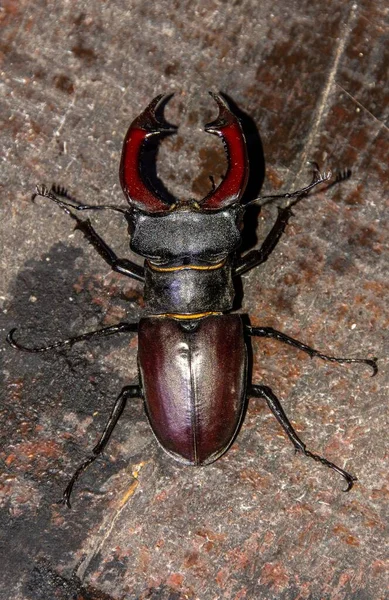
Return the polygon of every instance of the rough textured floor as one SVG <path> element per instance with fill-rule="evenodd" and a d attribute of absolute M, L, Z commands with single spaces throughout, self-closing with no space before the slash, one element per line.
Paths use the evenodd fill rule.
<path fill-rule="evenodd" d="M 282 241 L 266 265 L 244 277 L 240 311 L 250 315 L 252 325 L 270 325 L 338 356 L 379 356 L 380 373 L 372 379 L 364 366 L 332 366 L 272 341 L 253 341 L 253 381 L 271 384 L 307 445 L 357 475 L 359 480 L 350 494 L 342 493 L 343 481 L 333 472 L 296 454 L 266 407 L 258 400 L 250 400 L 240 435 L 228 453 L 210 467 L 195 469 L 177 465 L 156 445 L 139 399 L 130 402 L 106 452 L 77 485 L 71 511 L 56 503 L 72 472 L 97 441 L 120 387 L 137 379 L 135 335 L 75 346 L 72 350 L 36 355 L 22 354 L 2 344 L 1 450 L 1 501 L 0 598 L 6 600 L 134 599 L 171 600 L 385 600 L 388 583 L 388 444 L 387 435 L 388 325 L 388 114 L 385 3 L 380 0 L 310 2 L 306 0 L 161 2 L 56 2 L 4 0 L 2 11 L 1 59 L 3 136 L 1 146 L 1 336 L 15 326 L 22 341 L 36 346 L 142 314 L 142 287 L 138 283 L 113 274 L 59 209 L 45 200 L 29 201 L 36 184 L 57 182 L 83 202 L 125 204 L 117 179 L 121 145 L 128 125 L 158 93 L 177 92 L 165 110 L 168 121 L 181 124 L 179 135 L 160 144 L 157 173 L 172 195 L 202 199 L 210 189 L 209 174 L 219 182 L 227 166 L 220 141 L 202 132 L 203 125 L 217 114 L 207 90 L 224 92 L 243 121 L 250 151 L 251 177 L 245 200 L 276 190 L 291 190 L 310 181 L 308 159 L 334 170 L 352 169 L 352 178 L 300 202 Z M 119 215 L 96 213 L 92 222 L 122 256 L 129 254 L 126 227 Z M 262 239 L 277 216 L 275 205 L 248 211 L 245 248 Z"/>

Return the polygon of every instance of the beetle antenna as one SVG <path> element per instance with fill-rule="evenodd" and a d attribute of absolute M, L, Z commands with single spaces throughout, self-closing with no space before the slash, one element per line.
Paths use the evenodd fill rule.
<path fill-rule="evenodd" d="M 351 169 L 347 168 L 346 168 L 338 171 L 337 171 L 333 182 L 329 183 L 327 187 L 325 189 L 327 190 L 336 185 L 345 181 L 351 177 L 352 173 Z"/>
<path fill-rule="evenodd" d="M 71 195 L 65 187 L 53 183 L 50 191 L 56 195 L 69 200 L 77 205 L 81 205 L 80 204 L 75 197 Z"/>
<path fill-rule="evenodd" d="M 245 206 L 264 200 L 270 200 L 280 198 L 294 198 L 296 199 L 286 205 L 290 207 L 296 204 L 303 196 L 307 195 L 309 191 L 318 185 L 327 182 L 332 176 L 331 171 L 321 172 L 317 163 L 312 161 L 308 161 L 313 165 L 313 177 L 311 183 L 303 188 L 293 192 L 289 192 L 282 194 L 268 195 L 264 196 L 260 196 L 251 201 L 249 201 Z"/>
<path fill-rule="evenodd" d="M 72 208 L 79 211 L 90 210 L 104 210 L 106 209 L 121 213 L 128 216 L 129 210 L 113 205 L 89 205 L 80 203 L 67 192 L 66 188 L 58 186 L 53 184 L 50 190 L 43 184 L 36 186 L 36 191 L 32 196 L 32 201 L 34 202 L 36 197 L 41 196 L 51 200 L 57 204 L 68 213 L 67 208 Z M 71 200 L 69 202 L 65 200 Z"/>

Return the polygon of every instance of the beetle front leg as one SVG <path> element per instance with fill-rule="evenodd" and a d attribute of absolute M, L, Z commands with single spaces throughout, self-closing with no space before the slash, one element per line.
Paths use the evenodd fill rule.
<path fill-rule="evenodd" d="M 295 191 L 282 194 L 263 196 L 256 199 L 248 204 L 254 203 L 259 200 L 269 200 L 283 198 L 293 199 L 285 208 L 278 208 L 278 215 L 275 223 L 259 249 L 253 250 L 242 257 L 238 258 L 235 264 L 234 272 L 234 276 L 238 276 L 265 262 L 269 257 L 278 243 L 283 233 L 290 218 L 293 214 L 291 207 L 301 201 L 309 192 L 314 187 L 329 180 L 331 173 L 321 173 L 317 164 L 312 162 L 314 169 L 312 182 L 304 188 Z"/>
<path fill-rule="evenodd" d="M 93 449 L 93 454 L 86 459 L 77 469 L 72 477 L 65 490 L 61 502 L 65 504 L 69 508 L 71 509 L 70 498 L 74 485 L 80 476 L 91 463 L 94 462 L 103 451 L 107 445 L 111 435 L 125 407 L 127 398 L 142 397 L 142 390 L 140 385 L 130 385 L 123 388 L 115 403 L 107 423 L 99 441 Z"/>
<path fill-rule="evenodd" d="M 239 276 L 259 265 L 265 262 L 269 257 L 278 243 L 284 231 L 289 220 L 293 213 L 290 207 L 285 207 L 284 209 L 278 208 L 278 215 L 276 221 L 259 249 L 253 250 L 242 257 L 239 257 L 236 261 L 233 273 L 234 276 Z"/>
<path fill-rule="evenodd" d="M 32 197 L 40 196 L 48 198 L 52 200 L 69 216 L 76 221 L 76 229 L 79 229 L 107 264 L 115 271 L 119 273 L 143 282 L 144 280 L 144 268 L 129 260 L 124 258 L 119 258 L 115 253 L 97 232 L 92 225 L 89 219 L 84 221 L 71 211 L 70 207 L 80 210 L 85 209 L 91 209 L 92 207 L 88 205 L 73 205 L 59 199 L 44 186 L 37 186 L 37 193 Z M 111 208 L 118 211 L 118 207 L 107 207 L 105 206 L 101 208 Z"/>
<path fill-rule="evenodd" d="M 247 394 L 257 398 L 265 399 L 271 411 L 278 421 L 288 436 L 294 446 L 296 451 L 302 452 L 306 456 L 330 468 L 340 474 L 347 481 L 347 488 L 343 491 L 347 492 L 351 490 L 355 481 L 357 481 L 356 477 L 350 474 L 325 458 L 313 453 L 306 449 L 306 446 L 299 437 L 296 432 L 285 413 L 279 400 L 278 399 L 269 387 L 260 385 L 252 385 Z"/>
<path fill-rule="evenodd" d="M 316 357 L 326 361 L 340 363 L 354 363 L 367 364 L 373 371 L 372 376 L 376 375 L 378 371 L 377 362 L 377 358 L 369 359 L 346 358 L 340 357 L 336 357 L 322 353 L 307 345 L 281 332 L 270 327 L 256 327 L 246 326 L 246 330 L 249 335 L 252 336 L 272 338 L 297 348 L 307 353 L 311 358 Z"/>
<path fill-rule="evenodd" d="M 84 235 L 105 261 L 112 269 L 112 270 L 140 281 L 144 282 L 144 269 L 143 267 L 123 258 L 118 258 L 115 253 L 94 229 L 89 219 L 85 220 L 79 219 L 76 215 L 72 215 L 77 222 L 76 229 L 81 230 Z"/>

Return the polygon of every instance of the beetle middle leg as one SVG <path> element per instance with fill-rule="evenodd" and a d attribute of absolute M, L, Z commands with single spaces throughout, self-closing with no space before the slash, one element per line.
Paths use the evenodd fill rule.
<path fill-rule="evenodd" d="M 260 385 L 253 385 L 249 388 L 248 395 L 255 397 L 265 399 L 271 411 L 278 421 L 288 436 L 294 446 L 296 451 L 302 452 L 306 456 L 330 468 L 340 474 L 347 481 L 347 488 L 343 491 L 348 492 L 352 487 L 357 478 L 320 455 L 313 453 L 306 449 L 306 446 L 299 437 L 286 415 L 280 402 L 276 396 L 269 387 Z"/>
<path fill-rule="evenodd" d="M 127 322 L 121 322 L 121 323 L 98 330 L 90 332 L 58 341 L 46 346 L 36 347 L 28 347 L 21 344 L 14 339 L 14 334 L 17 329 L 13 328 L 8 334 L 6 340 L 13 348 L 26 352 L 33 353 L 38 353 L 66 346 L 71 346 L 76 343 L 94 338 L 106 337 L 117 333 L 128 332 L 138 332 L 138 322 L 131 323 Z"/>
<path fill-rule="evenodd" d="M 65 490 L 61 501 L 71 509 L 70 498 L 74 485 L 80 476 L 91 463 L 95 461 L 105 448 L 116 425 L 125 407 L 128 398 L 142 397 L 142 388 L 138 385 L 130 385 L 123 388 L 115 403 L 107 423 L 98 443 L 96 445 L 92 450 L 93 454 L 86 459 L 77 469 L 72 477 Z"/>

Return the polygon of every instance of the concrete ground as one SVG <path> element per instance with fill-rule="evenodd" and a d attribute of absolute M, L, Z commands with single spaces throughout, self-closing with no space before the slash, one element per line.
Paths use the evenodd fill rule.
<path fill-rule="evenodd" d="M 97 441 L 121 386 L 137 381 L 136 336 L 121 336 L 75 346 L 71 350 L 32 355 L 2 345 L 1 435 L 0 598 L 6 600 L 98 599 L 207 600 L 385 600 L 388 586 L 388 424 L 387 420 L 388 360 L 388 122 L 385 2 L 378 0 L 311 2 L 304 0 L 180 2 L 56 2 L 4 0 L 2 11 L 1 60 L 3 137 L 1 147 L 1 338 L 14 326 L 24 344 L 38 345 L 142 315 L 142 285 L 113 273 L 60 210 L 46 200 L 29 201 L 37 183 L 64 185 L 79 201 L 125 204 L 117 178 L 121 146 L 128 125 L 158 93 L 177 92 L 164 111 L 168 121 L 182 124 L 178 136 L 163 141 L 158 153 L 158 175 L 169 192 L 180 198 L 203 198 L 210 189 L 209 174 L 219 182 L 227 166 L 220 141 L 202 132 L 203 124 L 217 115 L 207 90 L 224 92 L 243 122 L 249 147 L 251 175 L 245 199 L 302 186 L 311 179 L 307 160 L 315 160 L 326 169 L 353 171 L 350 179 L 301 201 L 277 249 L 266 264 L 243 277 L 240 312 L 250 315 L 251 324 L 272 326 L 330 353 L 342 356 L 379 358 L 379 375 L 370 379 L 368 367 L 329 365 L 273 341 L 253 340 L 252 381 L 271 385 L 307 446 L 358 476 L 358 482 L 348 495 L 338 474 L 296 454 L 262 401 L 251 399 L 239 436 L 227 454 L 211 466 L 195 469 L 176 464 L 155 443 L 140 400 L 131 400 L 105 453 L 76 485 L 72 511 L 56 503 L 72 473 Z M 92 216 L 96 228 L 122 256 L 129 256 L 127 229 L 119 214 L 97 213 Z M 263 240 L 278 212 L 273 204 L 247 213 L 244 249 Z"/>

